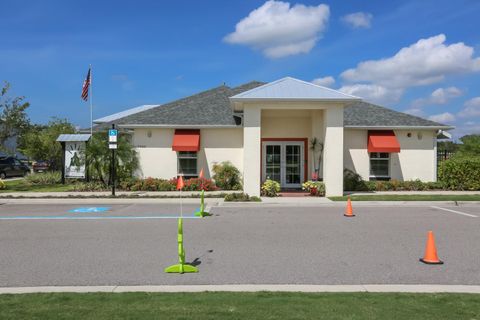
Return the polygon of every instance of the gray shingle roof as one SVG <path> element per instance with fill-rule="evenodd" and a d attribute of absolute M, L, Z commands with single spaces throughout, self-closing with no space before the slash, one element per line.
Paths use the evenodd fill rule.
<path fill-rule="evenodd" d="M 344 126 L 349 127 L 443 127 L 447 128 L 449 126 L 397 111 L 376 105 L 366 102 L 356 102 L 344 108 Z"/>
<path fill-rule="evenodd" d="M 173 125 L 186 126 L 190 125 L 194 126 L 198 125 L 207 126 L 235 126 L 240 124 L 236 119 L 230 104 L 229 97 L 241 92 L 249 90 L 263 84 L 264 83 L 253 81 L 235 88 L 231 88 L 227 86 L 221 86 L 187 97 L 144 111 L 133 114 L 117 120 L 116 124 L 120 125 L 124 124 L 133 125 L 146 125 L 150 124 L 159 125 Z"/>
<path fill-rule="evenodd" d="M 266 84 L 262 82 L 253 81 L 237 87 L 221 86 L 187 97 L 143 111 L 138 112 L 115 120 L 115 124 L 122 126 L 164 126 L 180 127 L 197 126 L 240 126 L 239 118 L 235 116 L 228 98 Z M 344 109 L 344 126 L 349 127 L 424 127 L 449 128 L 449 126 L 365 102 L 353 102 Z M 95 126 L 94 130 L 104 130 L 110 128 L 111 121 Z"/>

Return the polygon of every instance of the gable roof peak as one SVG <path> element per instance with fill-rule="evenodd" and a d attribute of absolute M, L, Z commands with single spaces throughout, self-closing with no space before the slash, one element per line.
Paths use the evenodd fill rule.
<path fill-rule="evenodd" d="M 356 101 L 360 101 L 361 98 L 347 94 L 341 92 L 333 89 L 320 86 L 312 83 L 287 76 L 283 78 L 273 81 L 231 97 L 234 101 L 262 99 L 279 100 L 302 100 L 306 101 L 311 100 L 319 100 Z"/>

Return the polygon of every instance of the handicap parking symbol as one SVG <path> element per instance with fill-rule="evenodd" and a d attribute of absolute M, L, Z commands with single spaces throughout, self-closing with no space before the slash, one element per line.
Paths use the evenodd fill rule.
<path fill-rule="evenodd" d="M 81 208 L 76 208 L 69 211 L 71 213 L 97 213 L 107 211 L 111 208 L 109 207 L 79 207 Z"/>

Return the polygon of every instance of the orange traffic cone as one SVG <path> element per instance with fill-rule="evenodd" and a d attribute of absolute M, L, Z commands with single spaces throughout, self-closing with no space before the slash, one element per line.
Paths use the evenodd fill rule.
<path fill-rule="evenodd" d="M 421 258 L 420 261 L 426 264 L 443 264 L 443 261 L 439 260 L 438 255 L 437 257 L 437 252 L 435 244 L 434 236 L 432 231 L 428 231 L 428 234 L 426 248 L 424 258 Z"/>
<path fill-rule="evenodd" d="M 346 210 L 344 216 L 349 217 L 354 217 L 352 205 L 350 196 L 348 196 L 347 205 Z"/>

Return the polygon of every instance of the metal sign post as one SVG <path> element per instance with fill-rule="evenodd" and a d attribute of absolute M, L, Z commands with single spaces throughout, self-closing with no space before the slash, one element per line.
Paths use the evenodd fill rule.
<path fill-rule="evenodd" d="M 112 189 L 112 196 L 115 196 L 116 173 L 115 150 L 117 149 L 117 142 L 118 130 L 115 129 L 115 124 L 112 124 L 112 129 L 110 129 L 108 133 L 109 137 L 109 147 L 112 151 L 111 161 L 111 169 Z"/>

